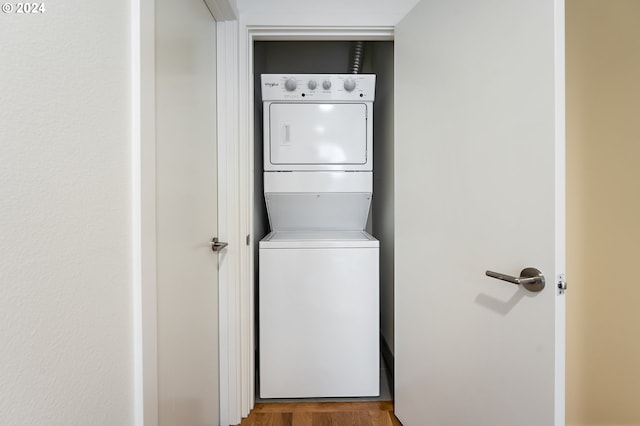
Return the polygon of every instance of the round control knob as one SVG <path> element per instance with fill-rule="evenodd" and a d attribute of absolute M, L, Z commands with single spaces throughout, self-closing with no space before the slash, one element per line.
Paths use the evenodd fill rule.
<path fill-rule="evenodd" d="M 324 82 L 323 80 L 322 86 L 325 90 L 329 90 L 331 87 L 331 81 L 327 80 L 325 80 Z"/>
<path fill-rule="evenodd" d="M 297 88 L 297 84 L 296 80 L 292 78 L 288 78 L 285 82 L 285 87 L 287 91 L 293 91 Z"/>
<path fill-rule="evenodd" d="M 315 90 L 317 86 L 317 82 L 314 80 L 310 80 L 307 85 L 310 90 Z"/>
<path fill-rule="evenodd" d="M 353 78 L 349 77 L 350 78 L 345 79 L 344 84 L 344 89 L 349 92 L 352 92 L 356 87 L 356 82 Z"/>

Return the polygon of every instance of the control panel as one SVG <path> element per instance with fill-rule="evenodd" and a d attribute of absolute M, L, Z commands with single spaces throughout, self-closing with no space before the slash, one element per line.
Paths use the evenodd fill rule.
<path fill-rule="evenodd" d="M 284 100 L 307 101 L 354 101 L 358 100 L 372 102 L 375 96 L 375 74 L 261 74 L 262 101 L 279 101 Z"/>

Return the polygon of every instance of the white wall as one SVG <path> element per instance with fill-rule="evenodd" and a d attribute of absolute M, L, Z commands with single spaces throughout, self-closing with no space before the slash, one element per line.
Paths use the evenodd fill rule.
<path fill-rule="evenodd" d="M 130 2 L 126 0 L 103 1 L 71 0 L 45 3 L 46 11 L 40 15 L 0 14 L 0 143 L 2 148 L 0 174 L 0 340 L 0 425 L 128 425 L 133 423 L 131 222 L 130 119 Z"/>
<path fill-rule="evenodd" d="M 247 25 L 320 26 L 392 26 L 399 22 L 419 0 L 326 0 L 321 2 L 315 1 L 287 0 L 238 0 L 237 5 L 242 21 Z"/>

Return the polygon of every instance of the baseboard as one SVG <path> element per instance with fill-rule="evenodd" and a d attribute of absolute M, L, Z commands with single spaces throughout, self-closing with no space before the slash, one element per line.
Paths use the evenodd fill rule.
<path fill-rule="evenodd" d="M 382 356 L 384 362 L 386 367 L 387 377 L 392 398 L 394 395 L 394 356 L 392 351 L 389 345 L 384 336 L 380 333 L 380 348 Z"/>

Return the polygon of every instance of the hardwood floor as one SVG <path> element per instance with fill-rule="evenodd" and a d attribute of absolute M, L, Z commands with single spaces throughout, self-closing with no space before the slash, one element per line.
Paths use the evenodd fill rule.
<path fill-rule="evenodd" d="M 392 402 L 311 402 L 289 403 L 257 403 L 254 409 L 247 418 L 243 420 L 240 426 L 402 426 L 398 419 L 394 416 Z"/>

